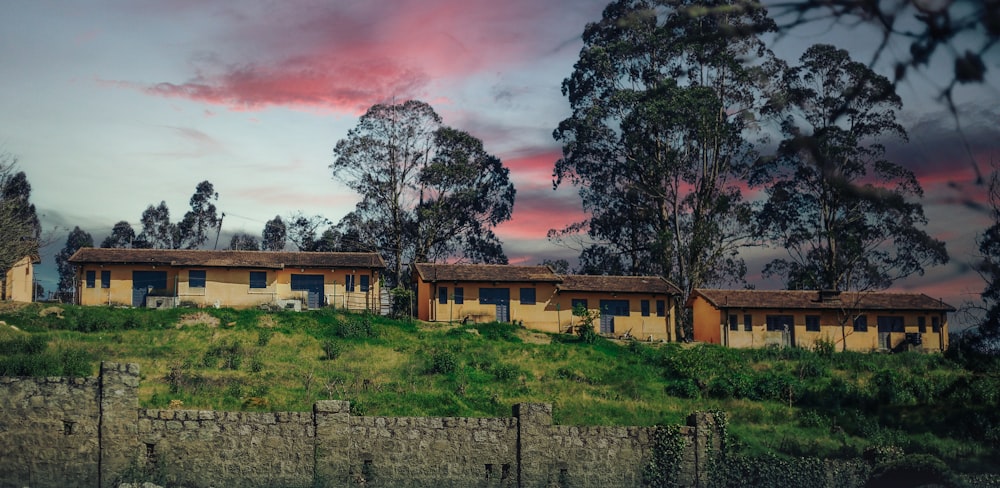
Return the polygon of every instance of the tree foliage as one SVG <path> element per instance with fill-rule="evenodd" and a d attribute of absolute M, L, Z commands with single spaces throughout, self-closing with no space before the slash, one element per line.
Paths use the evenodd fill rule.
<path fill-rule="evenodd" d="M 274 218 L 266 222 L 262 233 L 261 250 L 270 251 L 283 251 L 287 240 L 287 227 L 280 215 L 276 215 Z"/>
<path fill-rule="evenodd" d="M 172 223 L 170 219 L 170 211 L 165 202 L 161 201 L 159 205 L 149 205 L 140 218 L 142 230 L 133 243 L 133 247 L 164 249 L 196 249 L 207 241 L 210 230 L 219 228 L 222 221 L 213 202 L 218 200 L 218 194 L 210 182 L 204 181 L 197 185 L 194 193 L 189 201 L 190 207 L 179 223 Z"/>
<path fill-rule="evenodd" d="M 26 256 L 36 256 L 39 251 L 39 243 L 41 236 L 41 227 L 34 205 L 30 203 L 31 186 L 23 171 L 17 171 L 17 157 L 5 152 L 0 152 L 0 276 L 5 276 L 7 270 Z"/>
<path fill-rule="evenodd" d="M 430 261 L 458 257 L 475 262 L 506 263 L 501 244 L 491 229 L 510 218 L 515 192 L 507 170 L 498 158 L 487 153 L 478 139 L 465 132 L 444 126 L 439 115 L 426 103 L 412 100 L 399 104 L 372 106 L 334 149 L 333 175 L 358 193 L 362 197 L 352 215 L 338 226 L 343 235 L 357 235 L 361 244 L 370 244 L 380 250 L 387 262 L 389 278 L 393 283 L 402 283 L 404 263 L 412 261 Z"/>
<path fill-rule="evenodd" d="M 605 9 L 602 20 L 588 25 L 583 34 L 584 47 L 570 77 L 563 82 L 563 92 L 569 99 L 573 115 L 560 123 L 553 136 L 563 143 L 563 156 L 553 169 L 556 187 L 566 181 L 578 187 L 589 220 L 549 234 L 557 240 L 584 230 L 594 242 L 581 250 L 581 270 L 641 274 L 661 274 L 688 291 L 698 286 L 742 280 L 746 268 L 736 252 L 748 242 L 752 208 L 741 198 L 740 183 L 746 178 L 755 154 L 745 136 L 754 130 L 754 114 L 761 105 L 768 72 L 776 67 L 771 54 L 757 37 L 739 35 L 770 24 L 763 8 L 750 2 L 708 2 L 641 0 L 617 0 Z M 692 15 L 689 9 L 719 7 L 704 15 Z"/>
<path fill-rule="evenodd" d="M 136 245 L 136 235 L 132 226 L 128 222 L 123 220 L 118 222 L 113 226 L 111 234 L 103 240 L 100 246 L 102 248 L 139 248 L 143 245 Z"/>
<path fill-rule="evenodd" d="M 985 287 L 981 294 L 984 314 L 979 318 L 978 339 L 984 339 L 993 346 L 989 348 L 995 352 L 1000 351 L 998 344 L 1000 340 L 1000 170 L 994 168 L 989 181 L 988 194 L 992 223 L 977 239 L 981 259 L 977 266 L 978 271 L 985 281 Z"/>
<path fill-rule="evenodd" d="M 290 215 L 287 230 L 287 237 L 296 247 L 300 251 L 315 251 L 318 230 L 323 226 L 329 225 L 330 221 L 321 215 L 309 216 L 300 211 Z"/>
<path fill-rule="evenodd" d="M 252 251 L 256 251 L 260 250 L 260 245 L 256 236 L 244 233 L 236 233 L 231 239 L 229 246 L 229 250 Z"/>
<path fill-rule="evenodd" d="M 90 234 L 76 226 L 68 235 L 65 245 L 61 251 L 56 256 L 56 261 L 59 278 L 58 290 L 61 295 L 71 295 L 75 289 L 75 266 L 67 261 L 81 248 L 94 246 L 94 240 Z"/>
<path fill-rule="evenodd" d="M 923 272 L 925 267 L 948 261 L 944 243 L 933 238 L 921 229 L 928 222 L 917 200 L 923 192 L 912 171 L 885 159 L 881 138 L 892 136 L 905 138 L 905 131 L 896 121 L 896 112 L 902 105 L 889 80 L 872 72 L 866 65 L 851 60 L 847 52 L 827 45 L 815 45 L 803 53 L 800 66 L 788 68 L 782 78 L 782 91 L 770 108 L 780 119 L 783 139 L 775 156 L 756 166 L 752 183 L 763 187 L 768 197 L 759 216 L 762 237 L 789 251 L 789 259 L 776 259 L 765 267 L 765 274 L 783 276 L 790 289 L 871 290 L 885 289 L 898 279 Z"/>

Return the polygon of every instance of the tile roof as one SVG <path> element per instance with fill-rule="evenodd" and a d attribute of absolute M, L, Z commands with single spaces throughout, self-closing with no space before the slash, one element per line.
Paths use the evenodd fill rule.
<path fill-rule="evenodd" d="M 103 264 L 152 264 L 176 266 L 228 267 L 251 268 L 266 268 L 281 269 L 286 267 L 361 268 L 386 268 L 380 255 L 376 253 L 350 252 L 346 253 L 330 252 L 295 252 L 184 250 L 95 248 L 80 248 L 68 261 L 74 264 L 98 263 Z"/>
<path fill-rule="evenodd" d="M 691 308 L 694 298 L 701 296 L 716 308 L 730 307 L 735 308 L 825 309 L 880 310 L 921 310 L 954 312 L 956 309 L 940 300 L 921 294 L 892 293 L 882 292 L 840 292 L 839 301 L 828 299 L 820 301 L 820 291 L 766 290 L 740 290 L 696 289 L 688 299 L 687 306 Z"/>
<path fill-rule="evenodd" d="M 417 274 L 425 282 L 453 282 L 457 281 L 490 282 L 560 282 L 561 278 L 557 275 L 547 266 L 522 266 L 500 265 L 470 264 L 446 264 L 416 263 L 414 267 Z"/>
<path fill-rule="evenodd" d="M 681 290 L 672 283 L 660 277 L 652 276 L 613 276 L 591 275 L 562 275 L 563 282 L 558 286 L 560 291 L 601 292 L 642 293 L 650 293 L 674 295 L 681 294 Z"/>

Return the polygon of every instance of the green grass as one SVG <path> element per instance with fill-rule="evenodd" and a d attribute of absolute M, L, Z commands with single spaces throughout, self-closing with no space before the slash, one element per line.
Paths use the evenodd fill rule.
<path fill-rule="evenodd" d="M 164 408 L 179 401 L 185 408 L 266 411 L 308 411 L 317 399 L 350 400 L 355 415 L 495 417 L 511 415 L 511 406 L 521 402 L 553 403 L 555 423 L 570 425 L 650 425 L 683 423 L 689 412 L 719 409 L 728 412 L 733 444 L 745 456 L 854 458 L 887 446 L 912 454 L 931 454 L 966 472 L 982 472 L 1000 464 L 1000 376 L 995 369 L 972 368 L 941 354 L 897 354 L 819 353 L 798 349 L 737 350 L 708 345 L 618 343 L 600 339 L 589 345 L 570 335 L 549 335 L 502 324 L 447 326 L 328 311 L 267 313 L 259 310 L 195 309 L 156 310 L 61 306 L 62 314 L 41 315 L 46 306 L 36 305 L 0 310 L 0 320 L 20 328 L 0 327 L 0 374 L 95 375 L 100 361 L 135 362 L 141 367 L 140 402 L 143 407 Z"/>

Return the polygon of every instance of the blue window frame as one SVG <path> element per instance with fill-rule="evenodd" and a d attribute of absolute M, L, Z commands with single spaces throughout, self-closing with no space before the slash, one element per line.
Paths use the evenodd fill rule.
<path fill-rule="evenodd" d="M 578 308 L 587 309 L 588 307 L 588 303 L 587 299 L 571 299 L 571 306 L 574 311 Z"/>
<path fill-rule="evenodd" d="M 454 292 L 454 304 L 464 304 L 464 288 L 460 287 L 455 287 Z"/>
<path fill-rule="evenodd" d="M 820 330 L 820 316 L 816 315 L 807 315 L 805 318 L 805 327 L 806 331 L 819 332 Z"/>
<path fill-rule="evenodd" d="M 918 329 L 919 333 L 925 333 L 926 331 L 926 318 L 927 317 L 922 316 L 918 317 Z"/>
<path fill-rule="evenodd" d="M 932 332 L 936 333 L 940 333 L 941 332 L 941 328 L 940 321 L 939 317 L 931 317 Z"/>
<path fill-rule="evenodd" d="M 854 319 L 854 330 L 858 332 L 867 332 L 868 326 L 867 319 L 867 315 L 860 315 Z"/>
<path fill-rule="evenodd" d="M 262 289 L 267 287 L 267 276 L 266 272 L 254 271 L 250 271 L 250 289 Z"/>
<path fill-rule="evenodd" d="M 441 287 L 437 289 L 439 294 L 438 300 L 439 298 L 439 304 L 443 305 L 448 303 L 448 291 L 447 287 Z"/>
<path fill-rule="evenodd" d="M 111 274 L 110 270 L 101 270 L 101 287 L 106 289 L 110 288 Z"/>
<path fill-rule="evenodd" d="M 88 270 L 86 273 L 86 288 L 94 288 L 96 280 L 96 272 L 92 270 Z"/>
<path fill-rule="evenodd" d="M 743 318 L 744 327 L 744 331 L 752 331 L 752 315 L 750 314 L 745 314 Z"/>
<path fill-rule="evenodd" d="M 656 316 L 661 317 L 665 316 L 665 311 L 666 307 L 665 306 L 665 300 L 656 300 Z"/>
<path fill-rule="evenodd" d="M 732 314 L 728 316 L 729 322 L 729 329 L 732 331 L 737 331 L 738 329 L 738 317 L 736 314 Z"/>
<path fill-rule="evenodd" d="M 189 288 L 204 288 L 206 281 L 206 270 L 189 270 Z"/>
<path fill-rule="evenodd" d="M 363 292 L 368 292 L 370 283 L 369 284 L 370 277 L 367 275 L 361 275 L 360 278 L 360 291 Z"/>
<path fill-rule="evenodd" d="M 650 301 L 648 300 L 641 300 L 641 315 L 645 317 L 650 315 Z"/>
<path fill-rule="evenodd" d="M 520 288 L 520 303 L 523 305 L 532 305 L 536 303 L 536 288 Z"/>
<path fill-rule="evenodd" d="M 345 287 L 347 292 L 355 292 L 355 275 L 345 275 Z"/>

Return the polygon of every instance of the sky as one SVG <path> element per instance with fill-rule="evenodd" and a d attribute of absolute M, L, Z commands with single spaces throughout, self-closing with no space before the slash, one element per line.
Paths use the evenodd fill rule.
<path fill-rule="evenodd" d="M 219 194 L 218 209 L 225 213 L 220 248 L 237 232 L 259 235 L 266 220 L 298 211 L 336 221 L 353 209 L 358 197 L 331 176 L 332 149 L 370 105 L 419 98 L 434 107 L 448 125 L 472 133 L 509 168 L 517 194 L 512 220 L 496 229 L 511 264 L 536 264 L 547 258 L 574 260 L 578 252 L 547 241 L 547 231 L 585 218 L 575 187 L 552 188 L 552 168 L 562 151 L 551 132 L 571 111 L 559 87 L 578 57 L 584 25 L 600 19 L 605 0 L 242 0 L 92 0 L 85 2 L 39 0 L 0 2 L 0 150 L 16 155 L 32 186 L 32 197 L 46 230 L 57 229 L 55 242 L 44 249 L 37 279 L 50 291 L 57 283 L 53 257 L 74 225 L 91 233 L 98 244 L 121 219 L 139 229 L 139 216 L 148 205 L 166 201 L 176 222 L 188 208 L 188 201 L 199 181 L 210 180 Z M 925 293 L 956 306 L 977 299 L 984 282 L 974 271 L 976 235 L 989 224 L 983 185 L 977 185 L 973 161 L 987 173 L 991 158 L 1000 164 L 1000 92 L 996 77 L 1000 61 L 988 57 L 986 83 L 955 92 L 962 132 L 936 96 L 949 66 L 939 61 L 907 79 L 899 90 L 905 106 L 898 119 L 909 131 L 909 142 L 893 141 L 887 145 L 891 159 L 915 172 L 922 185 L 929 232 L 947 242 L 952 262 L 896 284 L 892 291 Z M 771 44 L 777 55 L 793 62 L 811 43 L 826 42 L 848 50 L 857 60 L 870 61 L 876 41 L 870 29 L 815 25 L 790 32 Z M 759 276 L 765 261 L 785 254 L 782 248 L 748 252 L 749 281 L 762 289 L 779 286 Z M 905 56 L 906 46 L 892 46 L 883 57 Z M 877 62 L 875 69 L 889 76 L 891 62 Z"/>

